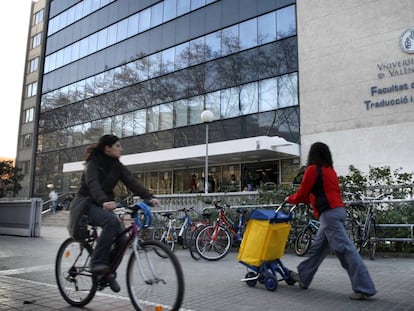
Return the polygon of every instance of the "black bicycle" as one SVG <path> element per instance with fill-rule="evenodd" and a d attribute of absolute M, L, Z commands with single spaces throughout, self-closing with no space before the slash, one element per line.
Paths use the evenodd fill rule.
<path fill-rule="evenodd" d="M 377 244 L 376 233 L 376 223 L 374 211 L 374 206 L 375 202 L 387 194 L 383 193 L 375 197 L 370 197 L 360 194 L 361 200 L 348 203 L 348 212 L 347 219 L 345 223 L 345 227 L 349 237 L 352 241 L 360 254 L 365 247 L 368 251 L 371 260 L 375 259 L 376 248 Z M 361 215 L 360 210 L 367 209 L 365 215 Z"/>
<path fill-rule="evenodd" d="M 109 270 L 104 276 L 97 276 L 91 273 L 90 261 L 92 252 L 98 237 L 97 227 L 89 227 L 89 235 L 84 241 L 79 241 L 69 238 L 64 241 L 58 251 L 55 266 L 55 276 L 60 293 L 70 305 L 80 307 L 87 305 L 93 298 L 97 290 L 101 290 L 110 285 L 111 278 L 116 277 L 116 270 L 127 250 L 132 249 L 127 263 L 126 278 L 128 293 L 135 309 L 141 311 L 147 310 L 149 305 L 159 305 L 165 310 L 171 310 L 178 311 L 182 303 L 184 294 L 184 279 L 181 266 L 177 258 L 166 245 L 158 241 L 150 240 L 144 241 L 140 240 L 140 230 L 151 225 L 151 211 L 148 205 L 142 202 L 125 208 L 118 209 L 117 214 L 125 213 L 131 215 L 131 224 L 121 233 L 116 238 L 126 234 L 128 239 L 121 251 L 113 256 Z"/>
<path fill-rule="evenodd" d="M 314 218 L 312 215 L 313 214 L 310 205 L 305 205 L 306 212 L 307 223 L 303 227 L 297 234 L 295 241 L 295 251 L 296 255 L 301 256 L 305 256 L 308 252 L 312 245 L 315 238 L 320 225 L 320 221 Z"/>

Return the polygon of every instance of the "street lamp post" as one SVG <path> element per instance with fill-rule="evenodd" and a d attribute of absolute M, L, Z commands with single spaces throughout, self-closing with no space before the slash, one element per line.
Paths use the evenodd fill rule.
<path fill-rule="evenodd" d="M 206 124 L 206 146 L 205 165 L 205 169 L 204 180 L 205 178 L 204 188 L 206 195 L 208 192 L 208 135 L 209 131 L 208 126 L 210 122 L 212 122 L 214 117 L 212 112 L 209 110 L 204 110 L 201 115 L 201 118 L 202 122 Z"/>

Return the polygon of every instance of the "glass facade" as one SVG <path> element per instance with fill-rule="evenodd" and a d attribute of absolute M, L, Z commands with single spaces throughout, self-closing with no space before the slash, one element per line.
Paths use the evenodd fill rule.
<path fill-rule="evenodd" d="M 62 174 L 63 163 L 81 161 L 86 145 L 95 142 L 104 134 L 112 132 L 121 137 L 125 155 L 205 144 L 204 128 L 200 116 L 204 109 L 211 109 L 216 117 L 210 128 L 210 142 L 219 142 L 258 136 L 280 136 L 291 142 L 299 143 L 299 120 L 298 79 L 295 1 L 275 1 L 267 2 L 248 0 L 195 1 L 181 0 L 147 1 L 145 6 L 140 2 L 131 0 L 105 1 L 74 1 L 53 0 L 49 8 L 49 27 L 44 65 L 37 145 L 35 193 L 43 193 L 48 183 L 59 185 L 62 191 L 68 191 L 79 178 L 80 172 Z M 203 167 L 188 168 L 166 171 L 135 171 L 137 178 L 157 193 L 185 192 L 192 173 L 202 176 Z M 229 174 L 236 174 L 241 181 L 242 168 L 255 166 L 248 163 L 225 163 L 218 167 L 211 167 L 216 183 L 216 191 L 223 190 Z M 276 183 L 281 181 L 281 161 L 267 165 Z"/>

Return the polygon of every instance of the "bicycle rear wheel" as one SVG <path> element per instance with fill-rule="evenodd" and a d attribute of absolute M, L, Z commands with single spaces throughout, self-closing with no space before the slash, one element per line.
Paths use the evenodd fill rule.
<path fill-rule="evenodd" d="M 224 227 L 220 225 L 217 228 L 217 236 L 215 240 L 213 240 L 213 234 L 215 230 L 215 225 L 207 225 L 200 230 L 195 239 L 195 248 L 199 255 L 203 258 L 207 260 L 212 261 L 218 260 L 225 257 L 229 252 L 233 242 L 233 237 L 231 233 Z"/>
<path fill-rule="evenodd" d="M 347 218 L 345 221 L 345 229 L 348 236 L 351 241 L 354 245 L 357 251 L 357 252 L 361 252 L 361 243 L 362 239 L 361 234 L 361 230 L 359 225 L 357 221 L 351 218 Z"/>
<path fill-rule="evenodd" d="M 371 260 L 373 260 L 375 259 L 376 247 L 377 244 L 376 235 L 375 220 L 373 219 L 372 218 L 368 228 L 367 237 L 368 242 L 367 246 L 369 254 Z"/>
<path fill-rule="evenodd" d="M 92 251 L 92 247 L 88 244 L 77 241 L 72 238 L 69 238 L 63 242 L 58 251 L 55 263 L 55 275 L 58 288 L 64 299 L 72 306 L 81 307 L 89 303 L 93 298 L 97 289 L 97 283 L 90 270 L 90 259 Z"/>
<path fill-rule="evenodd" d="M 157 241 L 144 241 L 139 244 L 137 249 L 132 252 L 127 265 L 127 288 L 132 303 L 136 310 L 141 311 L 147 310 L 148 306 L 162 305 L 163 310 L 170 310 L 175 311 L 179 310 L 183 300 L 184 292 L 184 278 L 181 266 L 175 254 L 165 245 Z"/>
<path fill-rule="evenodd" d="M 312 244 L 312 242 L 314 238 L 314 234 L 313 230 L 309 227 L 308 226 L 303 228 L 298 234 L 295 240 L 295 253 L 299 256 L 304 256 L 309 250 Z"/>

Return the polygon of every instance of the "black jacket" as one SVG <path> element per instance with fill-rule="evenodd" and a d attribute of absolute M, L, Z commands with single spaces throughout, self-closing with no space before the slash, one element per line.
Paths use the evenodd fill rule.
<path fill-rule="evenodd" d="M 114 195 L 113 190 L 116 185 L 120 181 L 131 191 L 145 200 L 149 200 L 153 197 L 151 193 L 146 190 L 142 185 L 138 183 L 126 167 L 117 159 L 97 154 L 99 155 L 93 155 L 86 164 L 82 175 L 81 184 L 79 191 L 79 195 L 85 197 L 90 197 L 95 204 L 102 206 L 104 202 L 114 201 Z"/>
<path fill-rule="evenodd" d="M 78 194 L 71 203 L 69 223 L 68 226 L 69 234 L 77 240 L 82 240 L 87 237 L 79 234 L 80 223 L 82 220 L 82 215 L 88 215 L 90 205 L 98 205 L 102 207 L 104 202 L 115 201 L 113 190 L 116 185 L 120 181 L 131 191 L 145 200 L 149 200 L 153 198 L 152 194 L 145 189 L 142 185 L 137 182 L 127 168 L 117 159 L 111 158 L 105 155 L 96 154 L 92 156 L 85 166 L 82 176 L 80 188 Z"/>

